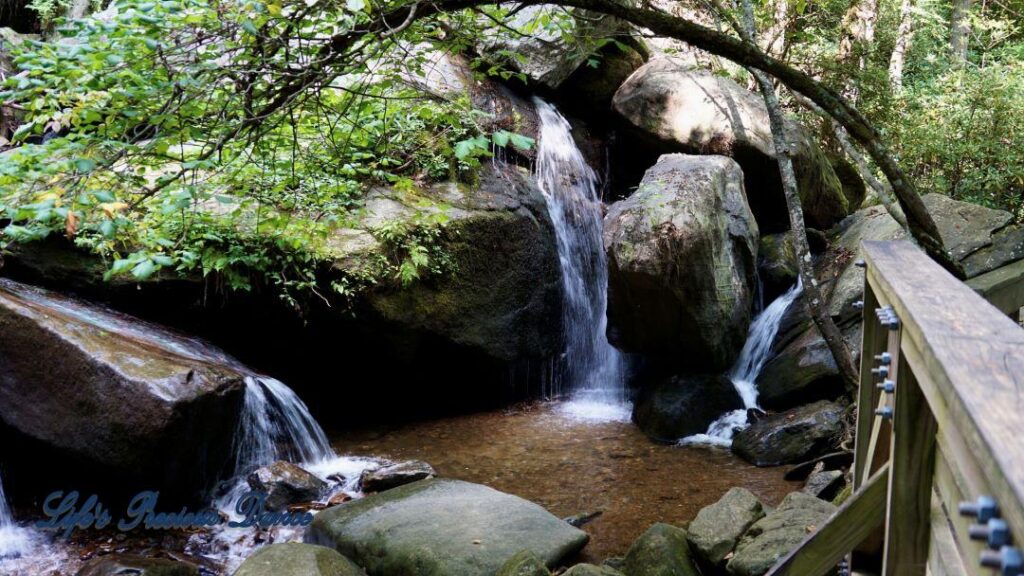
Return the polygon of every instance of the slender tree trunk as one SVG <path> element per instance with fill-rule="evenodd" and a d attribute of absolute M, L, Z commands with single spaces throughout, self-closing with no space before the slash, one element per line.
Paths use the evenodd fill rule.
<path fill-rule="evenodd" d="M 812 264 L 797 181 L 792 160 L 792 152 L 784 135 L 784 117 L 773 85 L 769 76 L 760 70 L 751 68 L 751 72 L 758 82 L 770 119 L 772 134 L 791 225 L 791 234 L 803 289 L 804 300 L 808 305 L 814 322 L 820 331 L 835 360 L 847 390 L 856 390 L 859 384 L 858 372 L 841 333 L 829 314 L 827 304 L 821 293 Z M 749 43 L 756 40 L 752 6 L 749 0 L 743 0 L 743 27 L 738 31 Z"/>
<path fill-rule="evenodd" d="M 784 56 L 788 47 L 788 32 L 792 24 L 792 16 L 796 13 L 790 10 L 790 5 L 788 0 L 773 0 L 773 19 L 772 24 L 766 32 L 763 39 L 765 52 L 773 57 L 780 58 Z"/>
<path fill-rule="evenodd" d="M 953 0 L 951 19 L 950 42 L 950 49 L 954 62 L 963 65 L 967 60 L 969 37 L 971 32 L 970 15 L 972 0 Z"/>
<path fill-rule="evenodd" d="M 842 24 L 842 32 L 837 57 L 840 63 L 844 65 L 850 72 L 843 93 L 850 101 L 855 103 L 858 98 L 857 80 L 866 67 L 867 59 L 874 42 L 875 30 L 878 14 L 878 0 L 853 0 L 844 17 Z"/>
<path fill-rule="evenodd" d="M 914 0 L 901 0 L 900 23 L 898 27 L 894 48 L 890 58 L 888 72 L 890 84 L 894 92 L 902 92 L 903 84 L 903 75 L 906 53 L 909 49 L 912 41 L 914 25 L 913 11 L 915 4 Z"/>

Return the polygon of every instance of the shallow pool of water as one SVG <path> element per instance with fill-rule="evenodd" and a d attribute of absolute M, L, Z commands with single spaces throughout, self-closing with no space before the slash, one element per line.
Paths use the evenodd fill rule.
<path fill-rule="evenodd" d="M 603 510 L 603 514 L 583 527 L 592 537 L 583 558 L 592 562 L 623 554 L 633 540 L 654 522 L 665 522 L 681 525 L 692 519 L 701 508 L 716 501 L 732 486 L 745 486 L 769 505 L 776 505 L 789 492 L 800 488 L 799 484 L 783 480 L 783 469 L 757 469 L 721 449 L 657 445 L 649 441 L 633 424 L 621 421 L 596 422 L 571 418 L 555 404 L 541 403 L 505 410 L 404 425 L 396 428 L 335 434 L 331 442 L 338 453 L 367 456 L 380 456 L 396 460 L 419 459 L 432 463 L 440 476 L 476 482 L 535 501 L 560 517 Z"/>

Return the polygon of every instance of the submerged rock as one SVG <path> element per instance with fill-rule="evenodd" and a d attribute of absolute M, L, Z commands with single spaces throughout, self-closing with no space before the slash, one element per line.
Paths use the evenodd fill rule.
<path fill-rule="evenodd" d="M 358 566 L 334 550 L 326 547 L 299 543 L 283 543 L 266 546 L 245 560 L 233 576 L 365 576 L 365 572 Z"/>
<path fill-rule="evenodd" d="M 632 544 L 623 561 L 622 572 L 630 576 L 699 576 L 700 572 L 694 566 L 685 530 L 668 524 L 659 523 L 652 526 Z"/>
<path fill-rule="evenodd" d="M 394 488 L 420 480 L 434 477 L 436 473 L 432 466 L 426 462 L 415 460 L 411 460 L 363 472 L 360 478 L 360 489 L 364 492 L 378 492 Z"/>
<path fill-rule="evenodd" d="M 731 364 L 745 341 L 754 291 L 758 230 L 744 196 L 741 170 L 733 160 L 724 157 L 674 154 L 662 156 L 645 174 L 639 188 L 632 196 L 609 207 L 603 236 L 608 256 L 609 280 L 608 312 L 610 341 L 624 350 L 659 356 L 672 362 L 703 369 L 725 369 Z"/>
<path fill-rule="evenodd" d="M 495 576 L 549 576 L 550 572 L 546 566 L 531 551 L 523 550 L 513 556 L 500 568 Z"/>
<path fill-rule="evenodd" d="M 731 381 L 723 375 L 694 375 L 690 376 L 676 376 L 662 381 L 652 386 L 642 389 L 634 405 L 633 420 L 646 435 L 655 441 L 673 443 L 687 436 L 706 432 L 710 424 L 726 412 L 742 408 L 743 402 Z"/>
<path fill-rule="evenodd" d="M 138 320 L 50 292 L 0 279 L 0 420 L 30 437 L 117 472 L 120 479 L 153 482 L 190 495 L 216 481 L 230 455 L 243 401 L 246 373 L 218 350 Z"/>
<path fill-rule="evenodd" d="M 599 566 L 591 564 L 578 564 L 563 572 L 561 576 L 624 576 L 622 572 L 606 565 Z"/>
<path fill-rule="evenodd" d="M 201 576 L 198 567 L 193 564 L 165 559 L 148 558 L 140 556 L 115 554 L 92 559 L 85 563 L 75 575 L 78 576 Z M 285 573 L 279 576 L 287 576 Z"/>
<path fill-rule="evenodd" d="M 267 493 L 265 508 L 271 511 L 282 511 L 292 504 L 315 501 L 328 488 L 327 483 L 309 472 L 294 464 L 284 461 L 278 461 L 258 469 L 250 474 L 247 479 L 249 485 L 253 490 Z"/>
<path fill-rule="evenodd" d="M 731 156 L 741 165 L 746 178 L 749 203 L 763 232 L 779 232 L 789 228 L 789 219 L 778 171 L 768 115 L 762 98 L 729 79 L 692 67 L 685 62 L 671 57 L 659 57 L 651 60 L 631 75 L 614 96 L 613 107 L 638 131 L 662 143 L 665 150 Z M 828 229 L 850 212 L 843 186 L 826 155 L 803 126 L 792 120 L 786 120 L 785 137 L 791 148 L 806 222 L 808 227 Z"/>
<path fill-rule="evenodd" d="M 710 571 L 716 571 L 724 567 L 727 558 L 734 549 L 742 536 L 756 522 L 765 516 L 764 507 L 754 494 L 743 488 L 732 488 L 717 502 L 702 509 L 687 528 L 687 538 L 692 550 L 700 565 Z"/>
<path fill-rule="evenodd" d="M 316 516 L 306 535 L 307 542 L 330 546 L 364 566 L 371 576 L 472 576 L 497 572 L 510 558 L 525 550 L 533 554 L 549 568 L 580 550 L 588 540 L 587 534 L 569 525 L 534 503 L 476 484 L 454 480 L 435 478 L 416 482 L 325 510 Z"/>
<path fill-rule="evenodd" d="M 788 495 L 779 506 L 753 525 L 742 538 L 727 566 L 728 572 L 735 576 L 761 576 L 833 515 L 836 510 L 835 506 L 812 496 L 797 492 Z"/>
<path fill-rule="evenodd" d="M 825 400 L 780 413 L 769 415 L 735 434 L 731 449 L 741 457 L 758 466 L 772 466 L 805 460 L 832 451 L 843 432 L 844 409 L 837 404 Z"/>

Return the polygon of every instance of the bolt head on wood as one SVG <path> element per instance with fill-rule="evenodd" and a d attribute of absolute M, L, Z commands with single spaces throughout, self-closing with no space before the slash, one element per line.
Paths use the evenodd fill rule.
<path fill-rule="evenodd" d="M 995 499 L 990 496 L 981 496 L 974 502 L 961 502 L 959 506 L 959 511 L 962 516 L 973 517 L 977 518 L 978 523 L 986 523 L 990 520 L 999 516 L 998 506 Z"/>
<path fill-rule="evenodd" d="M 879 366 L 879 367 L 871 369 L 872 374 L 880 377 L 884 379 L 888 377 L 889 373 L 889 366 Z"/>
<path fill-rule="evenodd" d="M 887 379 L 877 385 L 877 388 L 888 394 L 893 394 L 895 390 L 895 382 Z"/>
<path fill-rule="evenodd" d="M 1024 555 L 1020 549 L 1004 546 L 997 551 L 989 550 L 983 551 L 980 557 L 980 564 L 986 567 L 998 569 L 1001 576 L 1020 576 L 1024 575 Z"/>
<path fill-rule="evenodd" d="M 887 420 L 892 419 L 893 415 L 893 408 L 886 406 L 875 411 L 875 414 L 880 417 Z"/>
<path fill-rule="evenodd" d="M 875 360 L 882 366 L 888 366 L 892 363 L 892 358 L 891 354 L 887 352 L 882 353 L 874 356 Z"/>
<path fill-rule="evenodd" d="M 973 540 L 984 541 L 993 550 L 998 550 L 1010 543 L 1010 534 L 1008 525 L 1003 519 L 993 518 L 985 524 L 972 524 L 968 529 L 969 537 Z"/>
<path fill-rule="evenodd" d="M 865 260 L 861 259 L 859 259 L 854 262 L 854 265 L 860 268 L 866 268 L 866 264 Z"/>

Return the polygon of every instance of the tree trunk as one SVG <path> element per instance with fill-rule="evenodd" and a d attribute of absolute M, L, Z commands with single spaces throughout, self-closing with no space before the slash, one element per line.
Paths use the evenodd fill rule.
<path fill-rule="evenodd" d="M 792 24 L 792 17 L 796 11 L 791 11 L 788 0 L 775 0 L 772 2 L 774 15 L 772 23 L 764 35 L 764 50 L 769 55 L 778 58 L 782 58 L 785 54 L 788 47 L 788 32 Z"/>
<path fill-rule="evenodd" d="M 953 5 L 951 17 L 950 44 L 951 55 L 955 63 L 963 65 L 967 60 L 969 37 L 971 32 L 970 15 L 972 0 L 953 0 Z"/>
<path fill-rule="evenodd" d="M 859 376 L 846 343 L 828 311 L 827 303 L 821 294 L 811 259 L 798 186 L 792 160 L 792 153 L 784 135 L 784 117 L 773 85 L 769 76 L 760 70 L 749 69 L 758 82 L 769 115 L 773 140 L 791 224 L 791 236 L 798 265 L 804 299 L 810 309 L 812 318 L 821 333 L 835 360 L 847 391 L 855 391 L 859 385 Z M 751 43 L 756 40 L 752 6 L 749 0 L 742 0 L 744 18 L 743 29 L 738 31 Z"/>
<path fill-rule="evenodd" d="M 874 42 L 875 30 L 878 14 L 878 7 L 877 0 L 854 0 L 845 15 L 842 24 L 842 32 L 837 55 L 838 60 L 850 72 L 843 93 L 850 102 L 856 102 L 858 96 L 857 79 L 866 67 L 867 59 Z"/>
<path fill-rule="evenodd" d="M 888 72 L 890 84 L 894 92 L 900 92 L 903 87 L 903 75 L 906 53 L 909 49 L 913 35 L 914 21 L 913 16 L 914 0 L 901 0 L 900 23 L 898 27 L 894 48 L 890 58 Z"/>

